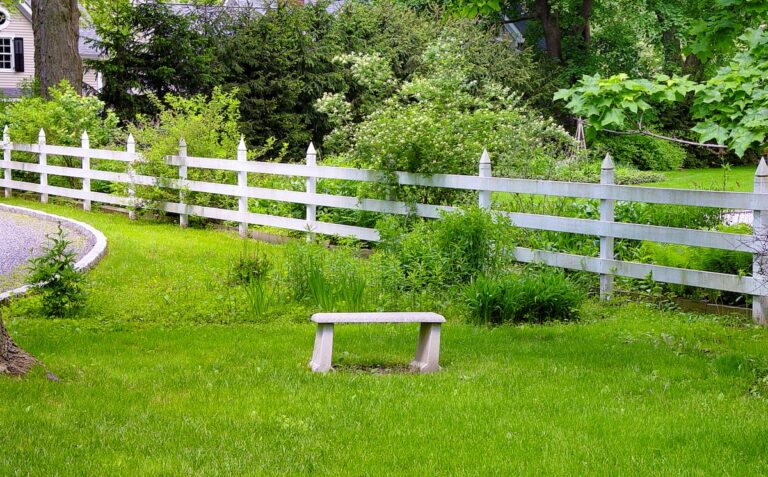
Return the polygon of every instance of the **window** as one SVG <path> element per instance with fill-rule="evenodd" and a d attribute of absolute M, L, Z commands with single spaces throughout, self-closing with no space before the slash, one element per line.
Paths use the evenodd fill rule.
<path fill-rule="evenodd" d="M 0 69 L 12 69 L 13 63 L 13 59 L 12 38 L 0 38 Z"/>
<path fill-rule="evenodd" d="M 0 6 L 0 30 L 5 29 L 8 25 L 10 22 L 10 15 L 8 11 L 4 8 Z"/>

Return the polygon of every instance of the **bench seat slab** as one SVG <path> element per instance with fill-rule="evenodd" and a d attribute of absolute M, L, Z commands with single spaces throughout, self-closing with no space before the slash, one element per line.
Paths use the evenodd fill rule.
<path fill-rule="evenodd" d="M 445 323 L 445 318 L 437 313 L 425 312 L 366 312 L 364 313 L 317 313 L 311 316 L 311 321 L 319 324 L 324 323 L 430 323 Z"/>

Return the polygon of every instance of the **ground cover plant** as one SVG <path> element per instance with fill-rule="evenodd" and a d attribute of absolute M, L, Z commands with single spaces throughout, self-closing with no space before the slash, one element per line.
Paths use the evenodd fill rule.
<path fill-rule="evenodd" d="M 768 446 L 764 437 L 768 416 L 766 330 L 738 320 L 662 311 L 640 305 L 603 306 L 587 301 L 580 322 L 539 325 L 488 327 L 466 324 L 464 312 L 446 313 L 450 321 L 444 327 L 440 373 L 427 376 L 386 373 L 387 368 L 407 363 L 414 348 L 416 326 L 347 326 L 336 330 L 337 372 L 321 377 L 306 370 L 314 333 L 307 305 L 294 302 L 266 321 L 236 311 L 241 296 L 229 300 L 229 272 L 240 257 L 242 242 L 233 234 L 154 222 L 131 222 L 125 217 L 15 199 L 7 202 L 73 217 L 102 229 L 109 241 L 108 256 L 88 275 L 89 299 L 85 312 L 75 319 L 53 320 L 40 318 L 36 298 L 26 298 L 0 309 L 13 338 L 60 376 L 59 384 L 44 380 L 42 369 L 23 379 L 0 378 L 1 474 L 49 475 L 182 473 L 200 475 L 265 474 L 526 474 L 718 474 L 763 475 L 768 469 Z M 278 267 L 284 253 L 282 246 L 262 245 L 259 251 Z"/>

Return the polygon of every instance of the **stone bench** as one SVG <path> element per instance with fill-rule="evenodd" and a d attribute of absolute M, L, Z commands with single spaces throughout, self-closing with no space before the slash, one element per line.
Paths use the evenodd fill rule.
<path fill-rule="evenodd" d="M 439 370 L 439 353 L 441 324 L 445 322 L 445 318 L 439 314 L 428 312 L 367 312 L 365 313 L 319 313 L 312 315 L 311 320 L 317 324 L 313 355 L 309 364 L 313 372 L 326 372 L 330 370 L 332 365 L 333 336 L 334 324 L 349 323 L 421 323 L 415 359 L 410 364 L 410 368 L 421 373 L 427 373 Z"/>

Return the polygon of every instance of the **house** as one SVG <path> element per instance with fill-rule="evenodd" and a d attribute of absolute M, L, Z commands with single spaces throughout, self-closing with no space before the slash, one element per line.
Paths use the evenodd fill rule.
<path fill-rule="evenodd" d="M 23 83 L 34 78 L 34 41 L 32 25 L 32 13 L 29 0 L 24 0 L 17 5 L 12 7 L 0 2 L 0 94 L 6 98 L 17 98 L 21 96 Z M 91 29 L 82 27 L 80 31 L 79 48 L 81 59 L 99 59 L 99 53 L 84 40 L 88 38 L 94 38 L 95 32 Z M 101 76 L 92 70 L 85 70 L 83 79 L 85 91 L 93 92 L 101 89 Z"/>
<path fill-rule="evenodd" d="M 219 5 L 200 5 L 189 3 L 169 3 L 165 4 L 173 11 L 178 14 L 184 14 L 192 12 L 203 15 L 215 16 L 224 12 L 250 11 L 263 15 L 270 9 L 276 8 L 279 0 L 225 0 Z M 344 0 L 333 0 L 328 4 L 327 11 L 332 13 L 340 8 Z M 317 0 L 293 0 L 297 3 L 307 5 L 317 3 Z M 140 3 L 147 0 L 134 0 L 134 3 Z"/>

